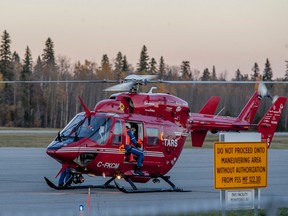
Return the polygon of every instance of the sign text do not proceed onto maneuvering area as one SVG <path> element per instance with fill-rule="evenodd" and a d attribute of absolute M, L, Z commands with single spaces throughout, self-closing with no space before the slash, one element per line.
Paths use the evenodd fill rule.
<path fill-rule="evenodd" d="M 248 188 L 262 188 L 267 186 L 267 144 L 263 142 L 247 142 L 243 143 L 239 142 L 235 142 L 217 143 L 217 141 L 214 145 L 214 169 L 215 189 L 225 189 Z"/>

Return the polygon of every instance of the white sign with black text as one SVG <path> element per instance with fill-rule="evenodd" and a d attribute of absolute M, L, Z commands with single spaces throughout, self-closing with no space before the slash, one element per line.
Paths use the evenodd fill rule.
<path fill-rule="evenodd" d="M 246 189 L 244 190 L 227 190 L 225 191 L 226 195 L 225 194 L 226 200 L 225 198 L 226 204 L 226 208 L 229 209 L 253 209 L 254 207 L 254 189 Z"/>

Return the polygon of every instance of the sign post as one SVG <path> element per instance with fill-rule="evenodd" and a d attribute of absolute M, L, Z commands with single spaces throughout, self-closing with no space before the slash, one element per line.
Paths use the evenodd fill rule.
<path fill-rule="evenodd" d="M 228 189 L 242 189 L 240 190 L 255 188 L 253 196 L 259 199 L 259 194 L 258 188 L 262 188 L 267 187 L 267 144 L 264 142 L 225 142 L 227 143 L 216 142 L 214 145 L 214 171 L 215 189 L 227 190 Z M 250 201 L 251 193 L 246 190 L 246 192 L 241 193 L 241 191 L 237 193 L 232 191 L 230 195 L 229 195 L 232 202 L 235 201 L 246 202 Z M 225 194 L 222 190 L 221 195 L 221 201 L 225 200 Z"/>

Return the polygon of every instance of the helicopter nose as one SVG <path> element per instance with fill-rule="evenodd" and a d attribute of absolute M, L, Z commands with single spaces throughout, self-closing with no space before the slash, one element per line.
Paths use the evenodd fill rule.
<path fill-rule="evenodd" d="M 46 152 L 47 154 L 54 153 L 64 145 L 60 142 L 58 141 L 52 141 L 48 146 L 46 150 Z"/>
<path fill-rule="evenodd" d="M 71 162 L 77 157 L 79 148 L 75 147 L 71 147 L 71 149 L 68 144 L 67 146 L 67 143 L 59 141 L 55 140 L 57 141 L 52 141 L 48 146 L 46 150 L 46 152 L 47 154 L 61 163 L 64 162 Z"/>
<path fill-rule="evenodd" d="M 61 148 L 58 142 L 54 141 L 52 142 L 48 145 L 48 146 L 46 150 L 46 153 L 50 156 L 56 159 L 58 158 L 57 155 L 57 150 Z"/>

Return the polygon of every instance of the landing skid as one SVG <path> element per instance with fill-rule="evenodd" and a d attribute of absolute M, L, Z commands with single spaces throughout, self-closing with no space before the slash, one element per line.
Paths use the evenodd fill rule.
<path fill-rule="evenodd" d="M 126 193 L 143 193 L 160 192 L 191 192 L 190 190 L 186 190 L 179 188 L 178 188 L 168 179 L 171 177 L 167 176 L 160 176 L 158 177 L 164 180 L 164 181 L 168 183 L 171 187 L 170 189 L 156 189 L 158 188 L 152 189 L 154 188 L 148 189 L 138 189 L 134 183 L 131 180 L 128 176 L 123 176 L 124 179 L 131 185 L 132 189 L 127 189 L 121 186 L 114 180 L 116 187 L 119 191 Z"/>
<path fill-rule="evenodd" d="M 54 189 L 59 190 L 70 190 L 77 189 L 94 188 L 104 188 L 102 189 L 109 188 L 117 188 L 114 186 L 109 184 L 114 180 L 114 177 L 108 180 L 105 184 L 101 185 L 83 185 L 67 186 L 58 186 L 56 185 L 47 178 L 45 176 L 44 178 L 48 186 Z"/>
<path fill-rule="evenodd" d="M 62 186 L 58 186 L 56 185 L 47 178 L 45 176 L 44 178 L 48 186 L 54 189 L 59 190 L 71 190 L 76 189 L 95 188 L 103 188 L 103 189 L 107 188 L 111 188 L 115 189 L 116 188 L 120 191 L 126 193 L 141 193 L 160 192 L 192 192 L 189 190 L 185 190 L 177 187 L 169 180 L 170 176 L 158 176 L 170 185 L 172 187 L 169 189 L 159 189 L 155 188 L 147 189 L 138 189 L 129 176 L 127 176 L 123 175 L 122 177 L 131 185 L 132 189 L 127 189 L 121 186 L 115 181 L 115 177 L 110 178 L 109 180 L 102 185 L 88 185 Z M 115 186 L 109 184 L 114 180 Z"/>

